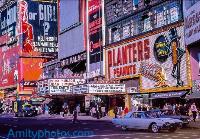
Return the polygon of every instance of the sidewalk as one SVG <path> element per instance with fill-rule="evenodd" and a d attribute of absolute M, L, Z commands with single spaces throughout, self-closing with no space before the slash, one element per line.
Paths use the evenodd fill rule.
<path fill-rule="evenodd" d="M 14 113 L 1 113 L 0 116 L 2 118 L 7 117 L 5 118 L 10 118 L 14 117 Z"/>
<path fill-rule="evenodd" d="M 200 128 L 200 119 L 197 119 L 196 122 L 191 121 L 189 124 L 189 127 L 194 128 Z"/>
<path fill-rule="evenodd" d="M 41 114 L 43 115 L 38 115 L 37 118 L 46 119 L 67 119 L 65 120 L 69 119 L 73 119 L 73 116 L 72 115 L 63 117 L 60 115 L 49 115 Z M 110 121 L 113 119 L 110 117 L 106 116 L 99 119 L 89 116 L 78 116 L 78 120 L 97 120 L 106 121 Z"/>

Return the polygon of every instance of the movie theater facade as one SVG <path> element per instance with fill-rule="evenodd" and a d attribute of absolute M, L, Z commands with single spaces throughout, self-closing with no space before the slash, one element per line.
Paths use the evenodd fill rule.
<path fill-rule="evenodd" d="M 126 84 L 127 95 L 125 100 L 129 100 L 129 107 L 139 103 L 148 104 L 162 107 L 165 102 L 176 103 L 183 96 L 187 93 L 187 90 L 191 88 L 191 80 L 190 73 L 189 56 L 184 43 L 184 31 L 183 22 L 164 27 L 157 30 L 153 31 L 147 33 L 128 40 L 118 42 L 107 46 L 105 50 L 106 72 L 106 78 L 110 80 L 120 80 L 120 82 Z M 137 88 L 137 90 L 132 92 L 130 90 L 133 88 Z"/>

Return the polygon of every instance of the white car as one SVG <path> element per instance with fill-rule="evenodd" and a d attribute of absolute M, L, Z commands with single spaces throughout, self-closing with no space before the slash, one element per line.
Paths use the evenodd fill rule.
<path fill-rule="evenodd" d="M 155 118 L 148 114 L 148 113 L 141 111 L 136 111 L 134 112 L 130 112 L 126 114 L 123 118 L 116 118 L 112 119 L 112 123 L 116 125 L 120 125 L 121 126 L 123 130 L 132 129 L 145 129 L 149 130 L 154 133 L 156 133 L 160 131 L 161 129 L 170 131 L 171 132 L 177 131 L 176 130 L 177 128 L 182 125 L 182 121 L 177 119 L 167 118 Z"/>

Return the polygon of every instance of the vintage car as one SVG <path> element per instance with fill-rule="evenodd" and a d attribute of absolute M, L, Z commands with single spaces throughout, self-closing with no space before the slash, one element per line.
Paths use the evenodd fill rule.
<path fill-rule="evenodd" d="M 156 133 L 160 131 L 161 130 L 167 130 L 171 132 L 177 131 L 176 130 L 182 123 L 182 121 L 177 119 L 167 118 L 157 118 L 153 117 L 146 112 L 140 111 L 133 111 L 135 112 L 130 112 L 125 115 L 124 117 L 120 118 L 116 118 L 112 119 L 112 122 L 113 124 L 121 126 L 122 130 L 133 129 L 145 129 L 149 130 L 154 133 Z"/>
<path fill-rule="evenodd" d="M 156 109 L 152 110 L 151 110 L 146 113 L 150 113 L 149 114 L 151 113 L 151 115 L 155 115 L 154 118 L 156 116 L 158 118 L 169 118 L 178 119 L 182 121 L 183 122 L 183 126 L 187 126 L 189 123 L 191 121 L 189 116 L 180 115 L 176 115 L 172 113 L 174 112 L 168 110 Z"/>
<path fill-rule="evenodd" d="M 32 117 L 37 115 L 37 110 L 29 103 L 24 103 L 23 101 L 19 101 L 14 104 L 17 106 L 13 106 L 17 108 L 13 110 L 16 112 L 15 113 L 15 117 Z"/>

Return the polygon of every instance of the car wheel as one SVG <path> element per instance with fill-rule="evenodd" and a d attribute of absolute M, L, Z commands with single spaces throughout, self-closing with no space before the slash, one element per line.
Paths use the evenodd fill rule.
<path fill-rule="evenodd" d="M 123 131 L 127 131 L 127 127 L 125 126 L 121 126 L 121 127 Z"/>
<path fill-rule="evenodd" d="M 171 127 L 171 129 L 170 127 L 168 131 L 171 132 L 175 132 L 177 129 L 177 127 Z"/>
<path fill-rule="evenodd" d="M 154 133 L 155 133 L 159 132 L 159 128 L 157 124 L 156 123 L 152 123 L 150 126 L 150 131 Z"/>

